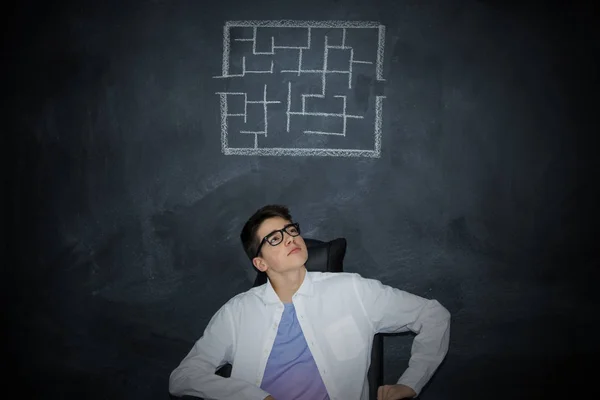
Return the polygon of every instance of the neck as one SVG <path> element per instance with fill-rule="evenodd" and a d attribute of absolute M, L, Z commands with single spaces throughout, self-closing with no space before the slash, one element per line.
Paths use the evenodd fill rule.
<path fill-rule="evenodd" d="M 282 302 L 287 303 L 292 302 L 292 297 L 297 291 L 303 283 L 307 271 L 304 265 L 302 268 L 292 271 L 288 271 L 282 274 L 273 273 L 268 277 L 274 290 Z"/>

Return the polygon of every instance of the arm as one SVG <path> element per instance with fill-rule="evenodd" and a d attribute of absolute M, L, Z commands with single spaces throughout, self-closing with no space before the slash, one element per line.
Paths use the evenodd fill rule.
<path fill-rule="evenodd" d="M 354 281 L 355 288 L 359 297 L 362 302 L 367 316 L 371 322 L 376 333 L 396 333 L 410 331 L 416 333 L 412 346 L 409 366 L 397 383 L 412 388 L 418 394 L 430 379 L 443 360 L 448 351 L 450 328 L 450 312 L 435 300 L 429 300 L 383 284 L 376 280 L 363 278 L 357 275 Z"/>
<path fill-rule="evenodd" d="M 232 356 L 235 333 L 233 321 L 229 304 L 226 304 L 213 316 L 205 330 L 203 335 L 195 344 L 191 350 L 175 370 L 171 373 L 169 381 L 169 392 L 175 396 L 189 395 L 208 399 L 231 400 L 264 400 L 269 394 L 258 387 L 240 379 L 234 378 L 224 378 L 214 374 L 218 368 L 228 362 L 232 362 Z"/>

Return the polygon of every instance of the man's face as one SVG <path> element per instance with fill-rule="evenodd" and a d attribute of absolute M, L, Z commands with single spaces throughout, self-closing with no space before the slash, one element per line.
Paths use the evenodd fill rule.
<path fill-rule="evenodd" d="M 294 237 L 289 235 L 287 232 L 283 232 L 283 240 L 277 245 L 273 246 L 266 242 L 262 244 L 259 256 L 253 260 L 254 264 L 259 270 L 264 271 L 268 269 L 272 272 L 283 272 L 300 268 L 304 266 L 308 257 L 308 254 L 305 242 L 300 235 Z M 291 222 L 279 217 L 275 217 L 263 221 L 256 234 L 261 242 L 267 235 L 282 229 Z"/>

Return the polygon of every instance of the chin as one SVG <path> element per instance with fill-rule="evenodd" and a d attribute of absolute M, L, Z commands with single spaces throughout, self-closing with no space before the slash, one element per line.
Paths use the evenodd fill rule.
<path fill-rule="evenodd" d="M 304 267 L 308 259 L 308 255 L 305 249 L 292 254 L 288 255 L 282 260 L 280 265 L 287 270 L 296 269 Z"/>
<path fill-rule="evenodd" d="M 304 264 L 307 260 L 308 258 L 308 255 L 306 251 L 300 250 L 299 252 L 292 254 L 288 257 L 292 257 L 295 259 L 302 259 Z"/>
<path fill-rule="evenodd" d="M 293 260 L 288 260 L 289 262 L 289 269 L 299 269 L 305 266 L 307 259 L 307 257 L 302 257 L 299 253 L 297 258 Z"/>

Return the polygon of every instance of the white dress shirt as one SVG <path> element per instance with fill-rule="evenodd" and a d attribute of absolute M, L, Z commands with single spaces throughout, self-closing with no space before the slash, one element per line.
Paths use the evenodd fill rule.
<path fill-rule="evenodd" d="M 369 392 L 367 376 L 374 333 L 416 332 L 408 366 L 397 383 L 409 386 L 418 394 L 434 373 L 447 353 L 450 329 L 450 314 L 437 300 L 429 300 L 383 284 L 378 280 L 364 278 L 355 273 L 333 273 L 307 272 L 304 281 L 292 299 L 302 330 L 331 400 L 368 400 Z M 259 388 L 278 329 L 284 306 L 269 281 L 265 284 L 231 298 L 211 319 L 203 334 L 180 364 L 170 375 L 169 392 L 176 396 L 189 395 L 218 400 L 263 400 L 270 394 Z M 231 377 L 225 379 L 214 372 L 226 363 L 232 364 Z"/>

